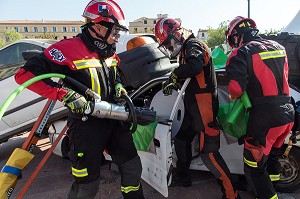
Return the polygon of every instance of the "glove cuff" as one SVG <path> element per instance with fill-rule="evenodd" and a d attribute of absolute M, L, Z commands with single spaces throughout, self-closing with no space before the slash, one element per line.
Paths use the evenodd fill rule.
<path fill-rule="evenodd" d="M 116 90 L 123 87 L 123 85 L 121 83 L 117 83 L 115 86 L 115 90 Z"/>
<path fill-rule="evenodd" d="M 57 98 L 59 101 L 63 101 L 63 100 L 67 94 L 68 92 L 69 91 L 65 88 L 58 88 L 57 94 Z"/>

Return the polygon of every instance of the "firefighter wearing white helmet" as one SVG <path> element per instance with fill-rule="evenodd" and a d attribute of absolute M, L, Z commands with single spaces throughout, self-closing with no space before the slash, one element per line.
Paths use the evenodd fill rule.
<path fill-rule="evenodd" d="M 134 145 L 130 130 L 130 124 L 115 120 L 109 119 L 100 119 L 89 115 L 87 121 L 82 121 L 85 110 L 90 108 L 89 97 L 77 88 L 65 82 L 62 88 L 50 79 L 49 79 L 32 84 L 29 88 L 43 97 L 64 102 L 69 109 L 68 120 L 68 130 L 67 134 L 69 139 L 70 149 L 68 156 L 72 162 L 72 174 L 75 180 L 68 195 L 68 199 L 80 198 L 83 199 L 90 199 L 95 197 L 98 191 L 100 183 L 100 170 L 103 151 L 106 149 L 111 156 L 113 161 L 117 164 L 121 175 L 121 190 L 122 194 L 125 199 L 144 199 L 142 188 L 140 183 L 142 170 L 141 162 Z M 121 61 L 115 53 L 116 49 L 116 43 L 123 32 L 127 31 L 124 15 L 118 4 L 112 0 L 93 0 L 88 3 L 83 13 L 83 17 L 87 19 L 87 23 L 82 28 L 82 34 L 70 39 L 65 39 L 50 46 L 41 54 L 30 59 L 23 67 L 19 69 L 15 76 L 16 81 L 20 84 L 35 76 L 47 73 L 59 73 L 67 75 L 88 87 L 101 96 L 101 99 L 110 103 L 115 103 L 120 98 L 121 94 L 126 92 L 122 85 L 117 67 Z"/>

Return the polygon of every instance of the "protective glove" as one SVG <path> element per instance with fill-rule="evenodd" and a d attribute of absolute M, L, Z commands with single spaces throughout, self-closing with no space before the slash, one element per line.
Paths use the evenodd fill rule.
<path fill-rule="evenodd" d="M 120 98 L 122 93 L 125 94 L 127 94 L 127 91 L 126 90 L 121 83 L 117 83 L 115 86 L 115 90 L 116 94 L 115 93 L 116 98 Z"/>
<path fill-rule="evenodd" d="M 177 81 L 178 79 L 176 75 L 172 72 L 170 75 L 168 80 L 164 82 L 163 82 L 162 86 L 162 90 L 164 95 L 170 95 L 172 94 L 172 90 L 174 89 L 178 89 Z"/>
<path fill-rule="evenodd" d="M 90 109 L 90 103 L 86 101 L 86 100 L 83 96 L 76 92 L 68 88 L 64 88 L 68 91 L 67 93 L 62 99 L 62 100 L 69 109 L 70 107 L 71 112 L 79 114 L 83 114 L 86 109 Z"/>

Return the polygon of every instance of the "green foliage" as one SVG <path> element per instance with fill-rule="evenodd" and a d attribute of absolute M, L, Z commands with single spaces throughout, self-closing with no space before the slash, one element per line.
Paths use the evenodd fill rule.
<path fill-rule="evenodd" d="M 57 34 L 56 36 L 54 32 L 53 34 L 49 33 L 46 32 L 40 35 L 32 35 L 33 38 L 40 39 L 56 39 L 57 38 Z"/>
<path fill-rule="evenodd" d="M 6 44 L 6 42 L 4 40 L 0 39 L 0 48 L 4 47 Z"/>
<path fill-rule="evenodd" d="M 208 39 L 205 41 L 208 46 L 208 47 L 213 48 L 222 44 L 224 44 L 225 40 L 225 32 L 227 28 L 228 21 L 224 21 L 220 23 L 218 28 L 216 29 L 209 28 L 208 33 Z"/>
<path fill-rule="evenodd" d="M 23 38 L 23 35 L 17 32 L 13 29 L 8 29 L 4 31 L 4 38 L 6 39 L 0 39 L 0 48 L 1 48 L 9 44 L 19 40 Z"/>
<path fill-rule="evenodd" d="M 4 31 L 4 33 L 6 45 L 13 42 L 17 41 L 23 38 L 23 35 L 17 32 L 13 29 L 8 29 Z"/>
<path fill-rule="evenodd" d="M 272 28 L 269 30 L 265 30 L 264 34 L 268 35 L 273 34 L 277 34 L 277 33 L 281 32 L 282 29 L 278 30 L 272 29 Z"/>

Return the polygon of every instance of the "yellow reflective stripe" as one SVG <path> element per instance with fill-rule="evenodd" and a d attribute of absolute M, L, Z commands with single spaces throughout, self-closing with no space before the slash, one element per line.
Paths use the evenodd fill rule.
<path fill-rule="evenodd" d="M 101 94 L 100 82 L 98 76 L 96 68 L 89 68 L 90 75 L 91 79 L 92 90 L 98 94 Z"/>
<path fill-rule="evenodd" d="M 118 62 L 117 59 L 113 58 L 111 59 L 106 59 L 105 62 L 106 63 L 108 67 L 112 67 L 117 66 Z"/>
<path fill-rule="evenodd" d="M 76 60 L 72 62 L 75 64 L 75 65 L 77 69 L 83 69 L 88 68 L 101 67 L 102 65 L 98 59 L 87 59 L 85 60 Z"/>
<path fill-rule="evenodd" d="M 273 181 L 279 181 L 280 179 L 280 174 L 276 175 L 269 175 L 269 176 L 272 182 Z"/>
<path fill-rule="evenodd" d="M 89 68 L 102 67 L 102 65 L 100 61 L 101 60 L 95 59 L 88 59 L 84 60 L 77 60 L 73 61 L 74 64 L 78 70 L 83 69 Z M 105 62 L 108 67 L 114 67 L 118 65 L 118 60 L 114 58 L 112 59 L 106 59 Z"/>
<path fill-rule="evenodd" d="M 257 164 L 257 162 L 250 161 L 248 160 L 244 157 L 244 161 L 248 166 L 256 168 L 258 167 Z"/>
<path fill-rule="evenodd" d="M 274 196 L 269 199 L 278 199 L 278 197 L 276 193 Z"/>
<path fill-rule="evenodd" d="M 77 177 L 83 177 L 88 176 L 87 168 L 86 168 L 79 170 L 73 167 L 72 168 L 72 175 L 76 176 Z"/>
<path fill-rule="evenodd" d="M 262 60 L 264 60 L 274 58 L 285 57 L 286 55 L 284 50 L 274 50 L 276 51 L 263 52 L 259 53 L 260 56 Z"/>
<path fill-rule="evenodd" d="M 117 73 L 117 69 L 118 68 L 114 67 L 114 78 L 116 81 Z"/>
<path fill-rule="evenodd" d="M 121 186 L 121 192 L 128 193 L 132 191 L 138 191 L 140 187 L 140 185 L 136 186 L 137 187 L 133 186 L 126 186 L 128 187 Z"/>

